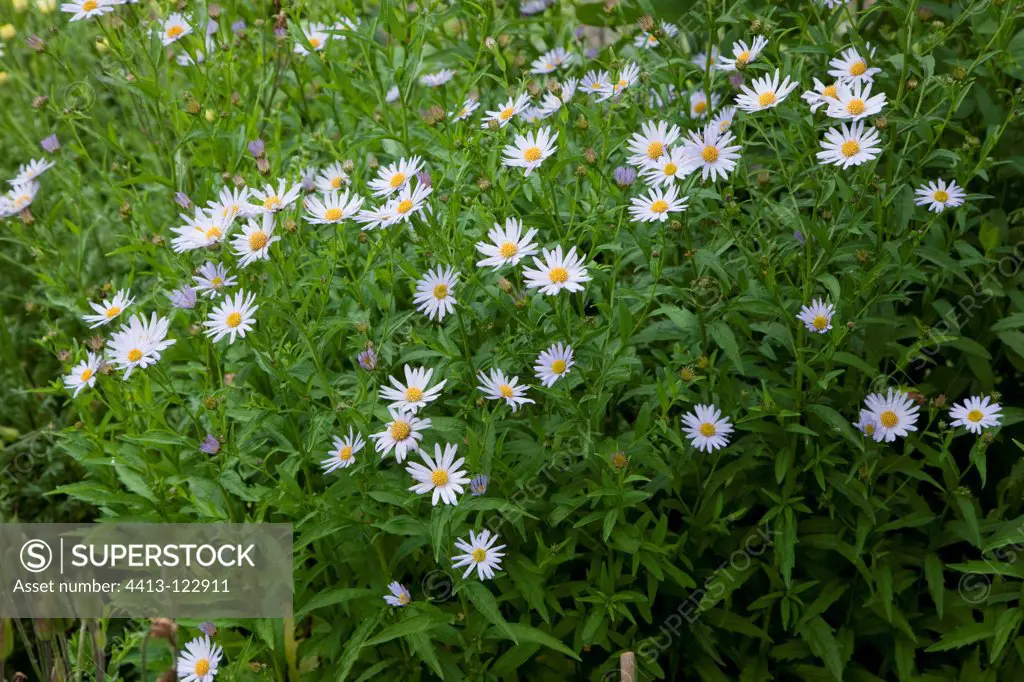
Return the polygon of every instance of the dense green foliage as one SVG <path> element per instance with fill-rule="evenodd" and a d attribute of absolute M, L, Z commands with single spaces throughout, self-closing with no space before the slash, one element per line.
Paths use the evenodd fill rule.
<path fill-rule="evenodd" d="M 249 1 L 179 5 L 195 32 L 165 48 L 158 32 L 167 4 L 126 4 L 101 18 L 68 23 L 68 15 L 0 3 L 14 32 L 0 61 L 0 164 L 5 179 L 33 157 L 51 158 L 29 213 L 0 221 L 0 400 L 5 520 L 262 521 L 295 523 L 295 622 L 216 622 L 226 655 L 218 680 L 618 680 L 619 653 L 636 651 L 640 679 L 1005 681 L 1024 676 L 1019 546 L 1024 542 L 1024 471 L 1015 437 L 1024 355 L 1021 92 L 1024 46 L 1017 0 L 891 1 L 832 9 L 808 2 L 562 4 L 527 17 L 514 2 L 337 3 Z M 299 181 L 308 168 L 351 160 L 351 190 L 379 206 L 368 185 L 378 168 L 415 154 L 424 158 L 434 191 L 413 223 L 362 232 L 357 222 L 310 226 L 299 201 L 280 214 L 268 258 L 241 268 L 228 240 L 206 251 L 174 252 L 178 191 L 202 207 L 225 187 Z M 734 102 L 728 73 L 698 69 L 693 55 L 758 35 L 770 39 L 764 53 L 741 73 L 746 81 L 779 70 L 801 84 L 777 107 L 737 117 L 732 127 L 742 157 L 728 180 L 682 180 L 689 207 L 664 222 L 632 222 L 627 208 L 644 183 L 623 187 L 613 177 L 641 123 L 665 120 L 696 132 L 687 95 L 699 88 Z M 322 473 L 333 435 L 379 433 L 391 419 L 378 390 L 406 364 L 429 367 L 448 384 L 419 415 L 433 420 L 423 445 L 456 443 L 470 473 L 490 476 L 488 492 L 445 507 L 412 492 L 406 467 L 365 447 L 351 468 Z M 844 48 L 871 44 L 887 107 L 864 121 L 881 133 L 879 159 L 844 170 L 815 158 L 829 121 L 798 97 Z M 571 75 L 637 63 L 642 74 L 620 97 L 603 102 L 583 91 L 545 121 L 481 128 L 482 114 L 520 93 L 543 94 L 545 77 L 530 74 L 530 61 L 556 45 L 578 55 Z M 475 243 L 510 216 L 538 230 L 537 247 L 577 247 L 591 277 L 581 292 L 545 296 L 525 287 L 522 267 L 478 268 Z M 105 372 L 74 400 L 60 379 L 133 313 L 169 316 L 174 343 L 153 367 Z M 181 311 L 167 299 L 207 259 L 227 264 L 259 305 L 254 330 L 230 344 L 202 335 L 210 300 Z M 907 390 L 921 407 L 916 433 L 878 444 L 853 428 L 867 393 Z M 455 540 L 485 527 L 507 544 L 501 572 L 486 582 L 452 568 Z M 715 403 L 737 428 L 727 448 L 702 453 L 688 443 L 679 421 L 697 403 Z M 415 309 L 415 282 L 439 264 L 459 270 L 455 310 L 438 323 Z M 529 175 L 500 163 L 515 134 L 540 125 L 558 131 L 557 151 Z M 1003 426 L 978 436 L 950 426 L 949 406 L 972 395 L 994 395 L 1003 406 Z M 140 679 L 143 622 L 108 632 L 108 679 Z M 476 375 L 493 367 L 522 378 L 536 402 L 517 409 L 483 398 Z M 914 188 L 937 178 L 954 179 L 969 192 L 963 206 L 936 214 L 914 204 Z M 549 389 L 532 377 L 536 355 L 559 341 L 572 344 L 577 364 Z M 295 54 L 306 21 L 362 20 L 312 55 Z M 89 304 L 128 288 L 137 300 L 113 325 L 88 329 Z M 681 32 L 650 51 L 632 46 L 642 14 L 677 23 Z M 811 334 L 795 316 L 816 297 L 837 308 L 831 332 Z M 409 587 L 414 602 L 398 610 L 381 601 L 391 580 Z M 148 678 L 172 664 L 170 647 L 149 643 Z M 457 75 L 441 88 L 426 87 L 418 78 L 447 66 Z M 450 119 L 471 92 L 483 106 L 465 122 Z M 371 345 L 380 359 L 374 371 L 361 369 L 355 357 Z M 208 13 L 219 21 L 212 50 L 202 44 Z M 198 66 L 175 63 L 186 50 L 207 52 Z M 650 90 L 681 97 L 652 109 Z M 51 155 L 38 147 L 53 132 L 63 147 Z M 211 433 L 221 444 L 215 455 L 198 448 Z M 246 146 L 257 137 L 266 145 L 259 162 Z M 178 644 L 198 634 L 188 622 Z"/>

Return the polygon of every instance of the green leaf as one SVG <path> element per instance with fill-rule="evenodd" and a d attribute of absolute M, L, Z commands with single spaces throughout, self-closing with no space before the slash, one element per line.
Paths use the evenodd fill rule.
<path fill-rule="evenodd" d="M 1014 635 L 1024 620 L 1024 611 L 1019 608 L 1010 608 L 1000 614 L 996 622 L 992 645 L 989 650 L 989 662 L 994 664 L 1000 654 L 1005 647 L 1010 637 Z"/>
<path fill-rule="evenodd" d="M 468 597 L 470 601 L 483 616 L 508 638 L 518 643 L 517 638 L 500 612 L 497 602 L 488 588 L 483 584 L 476 581 L 463 583 L 461 589 Z"/>
<path fill-rule="evenodd" d="M 374 594 L 372 590 L 361 588 L 342 588 L 318 594 L 311 599 L 300 609 L 295 613 L 295 619 L 297 620 L 315 610 L 329 606 L 347 602 L 358 598 L 370 596 Z"/>
<path fill-rule="evenodd" d="M 357 659 L 367 637 L 377 626 L 385 610 L 378 611 L 375 617 L 363 619 L 346 642 L 339 659 L 335 682 L 345 682 L 351 670 Z"/>
<path fill-rule="evenodd" d="M 506 623 L 506 627 L 519 643 L 531 643 L 538 644 L 559 652 L 578 661 L 582 659 L 562 642 L 553 636 L 536 628 L 518 623 Z"/>
<path fill-rule="evenodd" d="M 424 633 L 429 632 L 441 624 L 441 621 L 428 615 L 413 615 L 395 624 L 390 626 L 381 631 L 378 635 L 366 641 L 362 646 L 371 647 L 399 638 L 404 637 L 417 633 Z"/>
<path fill-rule="evenodd" d="M 954 650 L 977 642 L 992 636 L 993 630 L 991 625 L 984 623 L 973 623 L 955 628 L 942 636 L 940 641 L 927 648 L 926 652 L 938 652 Z"/>
<path fill-rule="evenodd" d="M 841 682 L 843 675 L 844 665 L 838 644 L 833 634 L 832 628 L 820 617 L 815 617 L 798 629 L 799 635 L 807 644 L 814 655 L 822 661 L 829 672 L 834 679 Z"/>
<path fill-rule="evenodd" d="M 931 597 L 936 606 L 937 612 L 940 619 L 942 618 L 944 609 L 944 582 L 942 562 L 935 554 L 930 553 L 926 556 L 924 567 L 926 580 Z"/>
<path fill-rule="evenodd" d="M 714 323 L 709 327 L 708 331 L 711 337 L 730 360 L 739 374 L 744 374 L 743 362 L 739 350 L 736 339 L 731 329 L 723 321 L 719 320 Z"/>

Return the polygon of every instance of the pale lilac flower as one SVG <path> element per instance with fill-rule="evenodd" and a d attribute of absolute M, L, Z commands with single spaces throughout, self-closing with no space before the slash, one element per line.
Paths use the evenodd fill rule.
<path fill-rule="evenodd" d="M 218 439 L 213 434 L 208 434 L 200 446 L 200 450 L 205 453 L 212 455 L 216 454 L 219 452 L 221 445 Z"/>
<path fill-rule="evenodd" d="M 197 299 L 197 292 L 195 288 L 186 285 L 169 293 L 168 296 L 173 306 L 180 309 L 191 309 L 195 307 Z"/>
<path fill-rule="evenodd" d="M 630 186 L 635 182 L 637 175 L 636 171 L 631 168 L 619 166 L 614 171 L 614 177 L 615 181 L 619 186 L 624 188 Z"/>
<path fill-rule="evenodd" d="M 475 496 L 481 496 L 485 494 L 488 486 L 489 478 L 487 475 L 481 474 L 472 478 L 469 485 L 471 494 Z"/>
<path fill-rule="evenodd" d="M 375 350 L 371 347 L 358 354 L 357 357 L 358 364 L 366 371 L 372 371 L 376 369 L 378 362 L 378 358 Z"/>
<path fill-rule="evenodd" d="M 61 146 L 56 134 L 52 134 L 44 138 L 40 143 L 41 147 L 48 153 L 56 153 L 61 147 Z"/>
<path fill-rule="evenodd" d="M 250 154 L 255 158 L 260 158 L 264 155 L 265 149 L 265 145 L 261 138 L 257 138 L 257 139 L 250 141 L 247 146 Z"/>
<path fill-rule="evenodd" d="M 192 203 L 189 197 L 183 192 L 178 191 L 175 195 L 175 200 L 183 209 L 187 210 L 191 207 Z"/>
<path fill-rule="evenodd" d="M 233 33 L 238 34 L 243 33 L 246 29 L 246 25 L 245 21 L 240 19 L 231 24 L 231 29 Z"/>

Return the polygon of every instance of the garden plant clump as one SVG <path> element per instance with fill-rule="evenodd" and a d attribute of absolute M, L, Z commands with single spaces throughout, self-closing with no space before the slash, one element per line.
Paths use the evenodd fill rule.
<path fill-rule="evenodd" d="M 713 2 L 528 0 L 391 2 L 0 0 L 0 167 L 6 185 L 0 195 L 2 521 L 261 522 L 294 524 L 295 618 L 286 620 L 0 622 L 0 678 L 94 680 L 626 680 L 620 656 L 632 652 L 633 680 L 1004 681 L 1024 676 L 1022 394 L 1024 362 L 1023 37 L 1018 0 Z"/>

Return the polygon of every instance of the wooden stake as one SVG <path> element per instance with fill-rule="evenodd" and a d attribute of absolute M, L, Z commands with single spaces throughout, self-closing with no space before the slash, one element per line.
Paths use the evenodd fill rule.
<path fill-rule="evenodd" d="M 620 660 L 620 678 L 621 682 L 637 682 L 635 675 L 635 656 L 633 652 L 627 651 L 622 654 Z"/>

